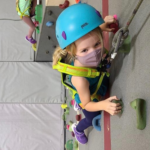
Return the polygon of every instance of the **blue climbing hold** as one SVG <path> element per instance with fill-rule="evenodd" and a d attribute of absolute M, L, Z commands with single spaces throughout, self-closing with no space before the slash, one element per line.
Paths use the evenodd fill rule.
<path fill-rule="evenodd" d="M 50 21 L 49 20 L 46 24 L 47 27 L 53 26 L 54 23 Z"/>
<path fill-rule="evenodd" d="M 100 121 L 101 119 L 101 114 L 93 118 L 92 123 L 93 127 L 98 131 L 101 131 Z"/>

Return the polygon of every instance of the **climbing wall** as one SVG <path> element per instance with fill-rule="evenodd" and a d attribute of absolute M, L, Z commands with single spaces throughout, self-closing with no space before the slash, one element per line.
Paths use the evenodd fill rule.
<path fill-rule="evenodd" d="M 88 136 L 88 143 L 84 145 L 79 144 L 79 150 L 121 150 L 140 150 L 142 149 L 149 150 L 149 139 L 150 141 L 149 128 L 150 120 L 148 115 L 149 113 L 149 103 L 150 91 L 149 93 L 150 85 L 150 77 L 149 79 L 150 70 L 149 72 L 150 62 L 149 57 L 150 53 L 149 49 L 150 45 L 150 32 L 149 28 L 150 20 L 150 13 L 149 15 L 150 4 L 149 0 L 144 0 L 135 17 L 129 28 L 129 33 L 130 41 L 128 45 L 122 47 L 119 52 L 117 56 L 113 62 L 111 67 L 110 86 L 110 96 L 116 96 L 123 101 L 124 105 L 123 113 L 122 115 L 110 116 L 110 128 L 106 128 L 110 133 L 110 143 L 105 142 L 104 123 L 104 116 L 102 113 L 101 126 L 102 130 L 103 131 L 99 132 L 92 128 L 88 128 L 85 132 Z M 108 9 L 109 15 L 117 14 L 119 22 L 120 27 L 125 26 L 127 22 L 135 7 L 139 1 L 134 0 L 120 1 L 119 0 L 113 1 L 108 0 Z M 146 129 L 142 130 L 137 129 L 137 116 L 136 114 L 140 112 L 134 109 L 130 106 L 130 102 L 138 98 L 141 98 L 145 100 L 147 104 Z M 102 12 L 102 1 L 83 0 L 82 2 L 85 2 L 92 5 L 97 9 Z M 72 108 L 66 122 L 67 124 L 71 119 L 73 122 L 77 122 L 75 118 L 76 114 Z M 111 49 L 111 44 L 114 34 L 110 32 L 109 37 L 109 46 Z M 72 138 L 71 134 L 67 129 L 67 140 Z M 71 97 L 67 96 L 68 97 L 67 101 L 71 101 Z M 81 117 L 84 117 L 83 113 Z M 106 144 L 108 144 L 106 149 Z"/>
<path fill-rule="evenodd" d="M 37 36 L 37 40 L 38 42 L 36 56 L 36 61 L 52 61 L 52 55 L 55 49 L 58 45 L 58 43 L 55 34 L 55 27 L 57 18 L 59 15 L 59 14 L 64 10 L 60 8 L 59 5 L 64 3 L 64 0 L 51 1 L 47 0 L 43 0 L 42 2 L 43 12 L 43 19 L 41 24 L 40 25 L 40 32 Z M 75 2 L 74 0 L 70 0 L 70 5 L 74 4 Z M 49 21 L 50 25 L 46 23 L 48 23 Z"/>
<path fill-rule="evenodd" d="M 111 72 L 111 88 L 110 94 L 111 96 L 116 95 L 118 98 L 123 100 L 124 106 L 124 111 L 121 117 L 117 116 L 111 116 L 111 149 L 114 150 L 139 150 L 143 149 L 145 150 L 149 150 L 149 144 L 150 136 L 149 132 L 150 128 L 149 129 L 150 124 L 149 109 L 150 105 L 149 101 L 150 93 L 149 91 L 150 87 L 150 79 L 149 75 L 150 73 L 149 69 L 150 65 L 150 58 L 149 60 L 150 53 L 149 49 L 150 45 L 149 40 L 150 42 L 150 31 L 149 27 L 150 23 L 150 15 L 149 11 L 150 7 L 150 3 L 149 0 L 144 0 L 135 17 L 129 28 L 129 33 L 131 40 L 131 49 L 129 46 L 120 48 L 121 51 L 127 51 L 126 53 L 120 52 L 118 54 L 112 65 Z M 120 27 L 126 26 L 125 25 L 133 11 L 133 10 L 139 1 L 133 0 L 121 1 L 117 0 L 115 1 L 109 1 L 109 14 L 117 14 L 118 16 Z M 147 104 L 147 124 L 145 129 L 141 130 L 137 129 L 137 119 L 136 110 L 130 107 L 130 102 L 137 98 L 141 98 L 145 100 Z M 112 37 L 112 35 L 109 36 Z"/>

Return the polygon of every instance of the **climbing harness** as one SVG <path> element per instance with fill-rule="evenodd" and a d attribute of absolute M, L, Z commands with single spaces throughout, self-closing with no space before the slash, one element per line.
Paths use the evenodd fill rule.
<path fill-rule="evenodd" d="M 105 75 L 109 76 L 110 75 L 105 72 L 101 72 L 96 69 L 94 69 L 83 67 L 78 67 L 66 64 L 60 61 L 62 60 L 60 59 L 57 64 L 53 66 L 53 69 L 57 69 L 60 73 L 61 71 L 61 78 L 62 84 L 66 87 L 71 91 L 72 97 L 74 100 L 76 93 L 77 95 L 77 91 L 74 89 L 73 88 L 69 80 L 67 75 L 71 75 L 85 77 L 94 78 L 98 76 L 100 76 L 95 92 L 91 95 L 91 100 L 97 99 L 98 101 L 99 97 L 97 94 L 97 92 L 101 85 L 104 77 Z M 82 104 L 80 103 L 79 105 L 83 108 Z"/>
<path fill-rule="evenodd" d="M 25 8 L 23 12 L 20 11 L 19 4 L 19 0 L 17 3 L 16 11 L 20 13 L 20 16 L 21 20 L 23 16 L 25 16 L 26 11 L 27 11 L 31 8 L 31 4 L 32 0 L 30 0 L 29 5 L 26 9 Z"/>
<path fill-rule="evenodd" d="M 110 62 L 116 57 L 118 50 L 123 44 L 124 40 L 128 37 L 129 31 L 128 29 L 130 24 L 131 24 L 132 21 L 135 16 L 135 15 L 137 12 L 139 8 L 143 1 L 144 0 L 140 0 L 140 1 L 134 10 L 131 17 L 130 18 L 125 27 L 122 28 L 118 30 L 114 37 L 112 42 L 112 46 L 109 53 L 110 61 Z"/>

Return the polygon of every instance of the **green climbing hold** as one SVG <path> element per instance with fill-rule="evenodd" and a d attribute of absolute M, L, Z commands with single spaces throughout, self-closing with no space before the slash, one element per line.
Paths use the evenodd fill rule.
<path fill-rule="evenodd" d="M 68 140 L 66 144 L 65 145 L 66 150 L 73 150 L 73 140 Z"/>
<path fill-rule="evenodd" d="M 123 45 L 120 47 L 118 51 L 121 52 L 125 53 L 129 53 L 131 49 L 131 39 L 129 35 L 128 36 L 124 41 Z"/>
<path fill-rule="evenodd" d="M 123 112 L 123 110 L 124 104 L 123 106 L 123 102 L 120 98 L 120 100 L 112 100 L 113 103 L 120 103 L 120 104 L 122 107 L 120 114 L 124 113 Z"/>
<path fill-rule="evenodd" d="M 36 31 L 39 35 L 40 32 L 39 27 L 36 27 Z"/>
<path fill-rule="evenodd" d="M 66 121 L 66 115 L 65 112 L 62 116 L 62 120 Z"/>
<path fill-rule="evenodd" d="M 72 132 L 73 131 L 71 125 L 72 127 L 73 122 L 71 121 L 69 121 L 69 131 Z"/>
<path fill-rule="evenodd" d="M 35 8 L 35 15 L 36 13 L 35 17 L 36 21 L 39 21 L 39 23 L 42 23 L 42 18 L 43 10 L 42 5 L 37 5 Z"/>
<path fill-rule="evenodd" d="M 70 111 L 69 107 L 66 107 L 65 112 L 65 114 L 69 115 L 69 109 Z"/>
<path fill-rule="evenodd" d="M 133 100 L 135 101 L 130 102 L 130 106 L 134 109 L 136 110 L 137 124 L 137 129 L 143 130 L 146 126 L 146 101 L 142 99 L 138 98 L 138 99 Z"/>
<path fill-rule="evenodd" d="M 76 141 L 75 140 L 74 145 L 75 150 L 78 150 L 78 142 Z"/>

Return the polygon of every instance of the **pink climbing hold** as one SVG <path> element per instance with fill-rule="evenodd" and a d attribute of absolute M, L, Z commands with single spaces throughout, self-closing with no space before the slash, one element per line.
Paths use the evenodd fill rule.
<path fill-rule="evenodd" d="M 116 21 L 116 23 L 113 23 L 109 25 L 109 28 L 114 28 L 113 34 L 114 33 L 115 34 L 119 29 L 119 24 L 117 18 L 118 18 L 117 15 L 113 15 L 113 16 Z"/>
<path fill-rule="evenodd" d="M 74 106 L 75 101 L 73 100 L 75 99 L 71 100 L 71 105 Z"/>
<path fill-rule="evenodd" d="M 112 16 L 115 18 L 113 19 L 118 20 L 118 18 L 116 14 Z"/>
<path fill-rule="evenodd" d="M 66 128 L 69 130 L 70 125 L 66 125 Z"/>
<path fill-rule="evenodd" d="M 66 34 L 64 30 L 62 33 L 62 37 L 66 40 Z"/>

